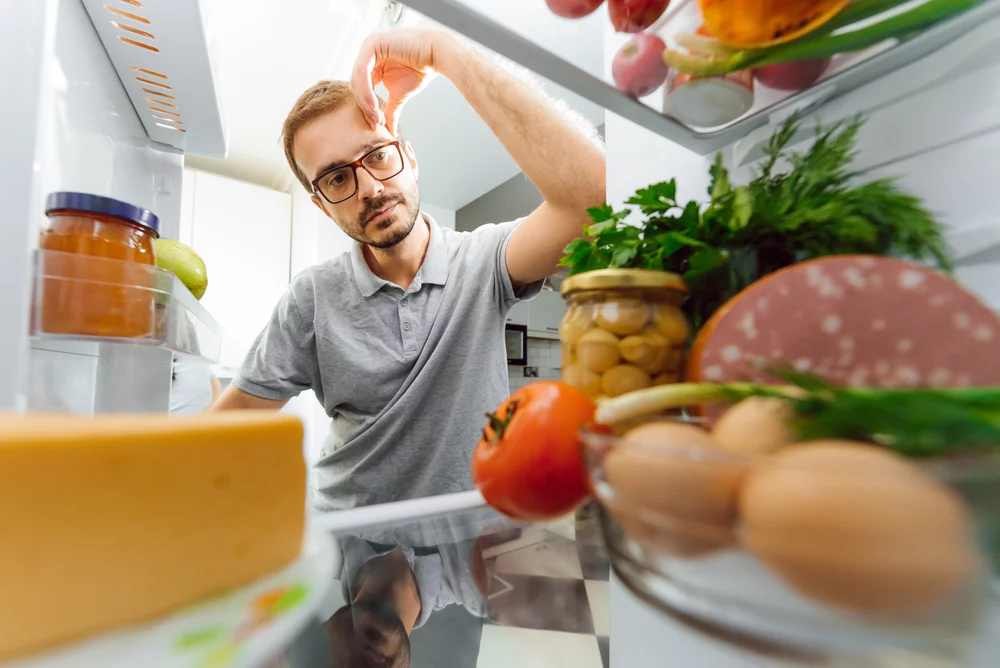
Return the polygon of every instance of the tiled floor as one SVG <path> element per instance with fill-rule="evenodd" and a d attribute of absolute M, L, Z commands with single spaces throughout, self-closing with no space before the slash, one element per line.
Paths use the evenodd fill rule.
<path fill-rule="evenodd" d="M 590 635 L 495 626 L 484 627 L 477 668 L 603 668 L 597 636 Z"/>
<path fill-rule="evenodd" d="M 583 509 L 577 516 L 551 525 L 537 526 L 492 540 L 484 553 L 489 580 L 488 595 L 493 622 L 483 628 L 477 668 L 608 668 L 609 638 L 609 564 L 600 542 L 596 518 L 590 509 Z"/>

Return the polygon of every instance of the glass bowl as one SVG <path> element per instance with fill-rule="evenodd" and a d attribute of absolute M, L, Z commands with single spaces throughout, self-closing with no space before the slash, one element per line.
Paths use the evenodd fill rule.
<path fill-rule="evenodd" d="M 843 445 L 791 447 L 780 456 L 735 454 L 713 447 L 694 419 L 670 417 L 652 420 L 667 428 L 652 443 L 588 427 L 580 435 L 612 565 L 620 579 L 639 596 L 671 615 L 755 644 L 824 656 L 865 658 L 864 666 L 874 657 L 891 656 L 899 665 L 916 666 L 935 656 L 934 666 L 959 665 L 981 628 L 985 611 L 995 609 L 990 573 L 997 571 L 1000 512 L 1000 458 L 980 458 L 923 464 L 905 460 L 875 446 L 857 446 L 863 459 L 841 457 Z M 791 449 L 811 448 L 808 456 L 785 457 Z"/>

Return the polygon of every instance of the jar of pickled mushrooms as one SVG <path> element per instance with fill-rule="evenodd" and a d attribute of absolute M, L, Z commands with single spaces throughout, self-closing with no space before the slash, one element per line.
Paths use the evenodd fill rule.
<path fill-rule="evenodd" d="M 650 386 L 680 382 L 690 330 L 680 306 L 687 293 L 687 287 L 680 276 L 668 272 L 639 269 L 606 269 L 587 272 L 566 279 L 560 289 L 569 306 L 560 327 L 562 358 L 561 371 L 562 381 L 580 389 L 594 399 L 613 397 Z"/>

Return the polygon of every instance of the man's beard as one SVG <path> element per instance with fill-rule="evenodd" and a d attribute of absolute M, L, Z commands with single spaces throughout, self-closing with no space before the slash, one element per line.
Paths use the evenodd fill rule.
<path fill-rule="evenodd" d="M 356 241 L 374 248 L 383 249 L 389 249 L 395 247 L 407 238 L 413 229 L 419 216 L 419 199 L 417 199 L 417 205 L 412 207 L 408 206 L 406 198 L 401 194 L 384 196 L 367 204 L 359 216 L 357 221 L 356 234 L 347 233 Z M 403 216 L 406 223 L 394 231 L 388 237 L 377 239 L 367 233 L 367 222 L 371 217 L 392 204 L 398 205 L 392 217 Z"/>

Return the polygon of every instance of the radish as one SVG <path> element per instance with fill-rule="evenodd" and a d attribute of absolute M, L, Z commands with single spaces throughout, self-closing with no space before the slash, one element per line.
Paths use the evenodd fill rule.
<path fill-rule="evenodd" d="M 830 58 L 824 59 L 773 64 L 757 68 L 754 73 L 757 80 L 764 85 L 773 89 L 787 91 L 801 90 L 810 86 L 819 79 L 830 63 Z"/>
<path fill-rule="evenodd" d="M 555 14 L 561 17 L 568 18 L 580 18 L 588 15 L 591 13 L 605 1 L 603 0 L 546 0 L 549 9 Z"/>
<path fill-rule="evenodd" d="M 633 97 L 642 97 L 651 93 L 661 86 L 666 79 L 669 71 L 662 58 L 666 45 L 659 37 L 651 33 L 640 33 L 628 41 L 616 55 L 612 63 L 612 74 L 615 84 L 620 90 Z"/>
<path fill-rule="evenodd" d="M 609 0 L 609 14 L 613 25 L 616 31 L 621 32 L 637 33 L 651 26 L 663 13 L 669 4 L 669 0 Z"/>

